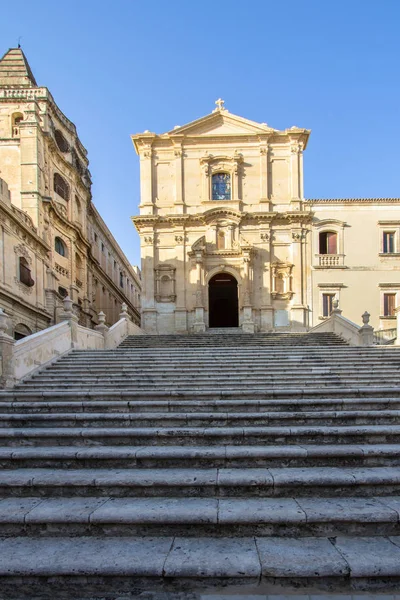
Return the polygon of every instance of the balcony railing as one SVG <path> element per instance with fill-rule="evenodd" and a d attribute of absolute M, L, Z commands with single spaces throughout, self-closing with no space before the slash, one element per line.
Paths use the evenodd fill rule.
<path fill-rule="evenodd" d="M 321 254 L 317 255 L 318 266 L 327 268 L 334 267 L 340 267 L 344 266 L 344 255 L 340 254 Z"/>

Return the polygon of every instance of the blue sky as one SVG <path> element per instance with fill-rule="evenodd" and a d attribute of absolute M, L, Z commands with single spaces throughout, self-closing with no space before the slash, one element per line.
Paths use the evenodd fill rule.
<path fill-rule="evenodd" d="M 210 113 L 218 96 L 223 98 L 230 112 L 282 129 L 295 125 L 312 129 L 312 133 L 305 157 L 305 197 L 395 197 L 400 193 L 400 55 L 399 46 L 400 2 L 396 0 L 284 0 L 210 1 L 154 0 L 150 2 L 118 0 L 108 3 L 91 0 L 71 0 L 67 3 L 43 0 L 37 5 L 21 0 L 17 8 L 9 3 L 2 3 L 0 26 L 1 54 L 18 43 L 18 36 L 38 83 L 49 88 L 61 109 L 77 125 L 79 136 L 89 153 L 95 204 L 131 262 L 140 265 L 139 240 L 129 216 L 139 213 L 139 167 L 129 134 L 150 130 L 160 133 Z"/>

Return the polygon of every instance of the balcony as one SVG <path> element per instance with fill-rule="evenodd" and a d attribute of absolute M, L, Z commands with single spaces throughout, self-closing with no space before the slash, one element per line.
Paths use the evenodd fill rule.
<path fill-rule="evenodd" d="M 344 268 L 344 254 L 316 254 L 316 263 L 315 268 Z"/>

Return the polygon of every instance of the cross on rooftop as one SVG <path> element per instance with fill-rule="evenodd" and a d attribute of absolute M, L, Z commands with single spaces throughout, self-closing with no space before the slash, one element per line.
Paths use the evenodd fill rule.
<path fill-rule="evenodd" d="M 224 110 L 224 106 L 225 101 L 220 98 L 214 103 L 217 105 L 217 109 L 220 110 Z"/>

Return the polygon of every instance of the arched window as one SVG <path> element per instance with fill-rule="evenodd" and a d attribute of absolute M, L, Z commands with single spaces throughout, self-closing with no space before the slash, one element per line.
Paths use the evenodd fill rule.
<path fill-rule="evenodd" d="M 66 180 L 58 173 L 54 173 L 54 191 L 65 200 L 68 201 L 70 192 L 69 190 L 69 186 Z"/>
<path fill-rule="evenodd" d="M 61 238 L 60 237 L 56 237 L 55 240 L 55 251 L 62 256 L 65 257 L 67 256 L 67 249 L 65 244 Z"/>
<path fill-rule="evenodd" d="M 64 298 L 68 296 L 68 292 L 66 288 L 59 286 L 58 288 L 58 292 L 62 298 Z"/>
<path fill-rule="evenodd" d="M 23 323 L 19 323 L 15 326 L 14 331 L 14 339 L 17 341 L 22 339 L 32 334 L 32 332 L 30 328 L 24 324 Z"/>
<path fill-rule="evenodd" d="M 212 175 L 212 200 L 231 200 L 231 178 L 229 174 L 224 172 L 220 172 Z"/>
<path fill-rule="evenodd" d="M 34 285 L 34 281 L 31 276 L 31 270 L 28 262 L 26 258 L 20 256 L 19 261 L 19 278 L 20 282 L 29 287 L 31 287 Z"/>
<path fill-rule="evenodd" d="M 55 136 L 56 143 L 59 149 L 62 153 L 66 153 L 69 152 L 70 148 L 68 143 L 64 136 L 60 130 L 55 130 L 54 134 Z"/>
<path fill-rule="evenodd" d="M 324 231 L 319 234 L 319 254 L 338 254 L 337 245 L 338 247 L 337 240 L 337 233 L 329 231 Z"/>
<path fill-rule="evenodd" d="M 19 137 L 20 135 L 19 123 L 23 120 L 23 114 L 21 113 L 14 113 L 12 116 L 12 137 Z"/>

